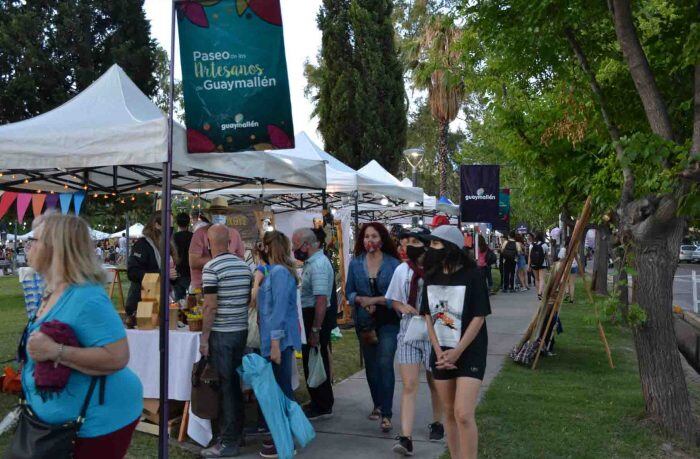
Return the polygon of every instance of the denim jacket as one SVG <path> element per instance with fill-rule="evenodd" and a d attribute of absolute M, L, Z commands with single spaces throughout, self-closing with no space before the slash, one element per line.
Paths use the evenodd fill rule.
<path fill-rule="evenodd" d="M 357 296 L 373 296 L 370 285 L 366 261 L 366 254 L 364 253 L 352 259 L 349 265 L 345 292 L 347 300 L 357 313 L 358 306 L 354 303 Z M 377 274 L 377 288 L 380 295 L 385 295 L 391 281 L 394 272 L 401 262 L 397 259 L 385 253 L 384 252 L 382 263 Z M 398 315 L 394 316 L 395 314 L 390 305 L 377 305 L 377 311 L 375 315 L 378 325 L 382 325 L 388 321 L 393 322 L 395 318 L 398 323 Z M 386 310 L 380 311 L 381 307 Z M 356 313 L 355 317 L 359 317 Z"/>
<path fill-rule="evenodd" d="M 259 318 L 258 316 L 261 344 L 261 354 L 268 358 L 270 354 L 271 339 L 276 339 L 280 340 L 280 350 L 283 351 L 290 346 L 297 350 L 301 350 L 301 343 L 300 330 L 297 306 L 297 287 L 296 280 L 288 270 L 283 265 L 272 265 L 267 267 L 266 274 L 259 288 L 257 300 Z"/>

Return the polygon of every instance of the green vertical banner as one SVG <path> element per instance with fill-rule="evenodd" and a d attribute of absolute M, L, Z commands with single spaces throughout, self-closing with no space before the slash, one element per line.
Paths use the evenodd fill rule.
<path fill-rule="evenodd" d="M 176 2 L 183 84 L 188 153 L 227 152 L 294 148 L 294 133 L 284 43 L 280 0 L 183 0 Z"/>

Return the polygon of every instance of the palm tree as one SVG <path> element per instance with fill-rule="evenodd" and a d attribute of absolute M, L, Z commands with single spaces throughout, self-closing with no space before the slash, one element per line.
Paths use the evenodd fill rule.
<path fill-rule="evenodd" d="M 449 157 L 447 142 L 449 124 L 457 117 L 465 95 L 465 87 L 460 68 L 460 54 L 456 46 L 462 35 L 462 30 L 456 26 L 453 18 L 446 14 L 436 14 L 431 16 L 423 26 L 420 34 L 410 42 L 407 50 L 408 64 L 412 71 L 413 86 L 419 89 L 428 91 L 428 100 L 432 116 L 439 123 L 438 148 L 438 167 L 440 178 L 439 194 L 444 197 L 447 192 L 447 176 Z"/>

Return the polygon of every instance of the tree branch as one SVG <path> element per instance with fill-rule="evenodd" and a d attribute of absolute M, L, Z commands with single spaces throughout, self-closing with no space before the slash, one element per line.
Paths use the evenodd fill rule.
<path fill-rule="evenodd" d="M 569 27 L 564 28 L 564 34 L 575 55 L 584 74 L 588 77 L 590 86 L 600 110 L 604 122 L 615 149 L 619 164 L 624 164 L 624 151 L 620 142 L 620 136 L 619 129 L 613 121 L 609 112 L 607 102 L 595 75 L 590 66 L 588 60 L 573 30 Z M 624 206 L 629 203 L 632 199 L 634 191 L 634 177 L 630 167 L 624 165 L 622 169 L 623 175 L 623 184 L 621 192 L 621 205 Z"/>
<path fill-rule="evenodd" d="M 665 139 L 671 141 L 675 140 L 671 123 L 667 108 L 662 96 L 657 86 L 647 58 L 637 35 L 632 14 L 630 0 L 608 0 L 608 5 L 611 9 L 616 34 L 635 86 L 644 108 L 647 119 L 653 132 Z"/>

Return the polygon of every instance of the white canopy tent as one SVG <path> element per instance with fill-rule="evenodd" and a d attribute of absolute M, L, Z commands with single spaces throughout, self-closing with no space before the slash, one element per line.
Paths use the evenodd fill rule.
<path fill-rule="evenodd" d="M 325 151 L 313 142 L 306 132 L 301 132 L 295 135 L 295 149 L 280 151 L 279 155 L 288 157 L 292 160 L 299 158 L 312 161 L 321 161 L 325 162 L 326 179 L 327 185 L 325 189 L 327 194 L 332 195 L 342 194 L 348 196 L 356 192 L 360 194 L 360 201 L 379 200 L 384 196 L 395 201 L 414 202 L 421 202 L 423 193 L 420 189 L 385 180 L 356 171 Z M 271 185 L 262 187 L 254 185 L 250 185 L 223 190 L 219 190 L 215 193 L 231 196 L 247 196 L 251 199 L 256 199 L 284 195 L 295 195 L 318 194 L 318 190 Z"/>
<path fill-rule="evenodd" d="M 129 226 L 128 230 L 129 238 L 132 239 L 132 238 L 136 239 L 141 237 L 144 226 L 140 223 L 136 223 L 130 226 Z M 127 231 L 126 229 L 122 229 L 124 230 L 118 231 L 113 233 L 108 236 L 109 239 L 121 237 L 122 233 L 126 235 Z"/>
<path fill-rule="evenodd" d="M 110 235 L 107 233 L 96 230 L 92 228 L 89 228 L 89 231 L 91 239 L 97 241 L 109 239 Z M 33 230 L 21 235 L 17 235 L 17 240 L 21 241 L 25 241 L 34 236 Z M 10 236 L 8 233 L 8 240 L 10 240 Z M 12 235 L 12 240 L 14 240 L 14 235 Z"/>
<path fill-rule="evenodd" d="M 167 160 L 168 118 L 144 95 L 119 66 L 115 65 L 85 90 L 54 110 L 24 121 L 0 126 L 0 188 L 51 191 L 80 191 L 118 193 L 152 191 L 160 187 L 163 162 Z M 176 122 L 173 137 L 173 188 L 181 191 L 241 186 L 252 183 L 274 182 L 293 187 L 304 187 L 316 190 L 326 188 L 325 165 L 320 161 L 297 158 L 274 151 L 191 154 L 186 153 L 186 130 Z"/>

